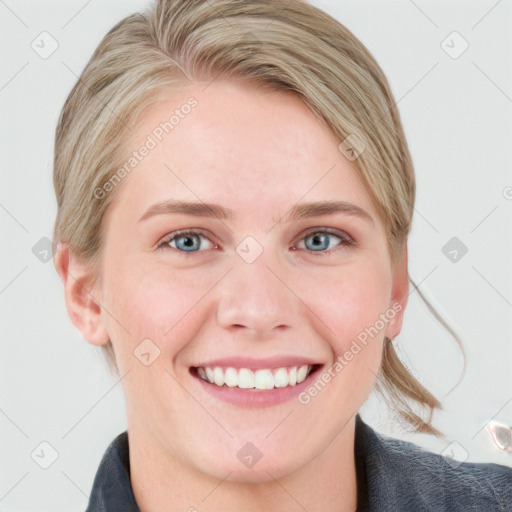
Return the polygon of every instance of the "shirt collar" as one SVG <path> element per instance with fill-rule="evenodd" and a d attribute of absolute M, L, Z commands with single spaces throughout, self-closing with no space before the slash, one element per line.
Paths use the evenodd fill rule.
<path fill-rule="evenodd" d="M 135 500 L 130 480 L 129 444 L 127 430 L 117 436 L 108 447 L 101 461 L 95 477 L 88 507 L 85 512 L 108 512 L 114 510 L 121 510 L 124 512 L 141 512 Z"/>

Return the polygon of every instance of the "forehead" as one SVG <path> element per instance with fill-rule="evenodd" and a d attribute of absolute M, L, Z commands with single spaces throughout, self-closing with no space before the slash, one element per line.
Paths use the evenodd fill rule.
<path fill-rule="evenodd" d="M 266 90 L 252 84 L 229 81 L 220 81 L 204 85 L 190 85 L 170 90 L 143 115 L 128 140 L 126 159 L 146 146 L 145 156 L 138 159 L 123 187 L 127 190 L 120 194 L 133 204 L 162 201 L 171 197 L 184 200 L 200 200 L 223 204 L 235 212 L 249 204 L 260 211 L 275 209 L 275 203 L 323 200 L 349 200 L 375 215 L 375 211 L 358 173 L 356 164 L 345 157 L 338 149 L 339 142 L 297 95 L 285 91 Z"/>

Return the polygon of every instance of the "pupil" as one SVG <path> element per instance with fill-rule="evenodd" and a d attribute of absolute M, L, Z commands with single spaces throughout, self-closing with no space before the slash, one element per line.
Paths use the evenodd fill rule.
<path fill-rule="evenodd" d="M 195 248 L 197 237 L 189 236 L 182 235 L 179 239 L 181 243 L 181 247 L 186 249 L 189 248 Z"/>
<path fill-rule="evenodd" d="M 318 248 L 322 248 L 322 246 L 325 246 L 325 243 L 323 244 L 322 243 L 323 240 L 325 242 L 326 238 L 325 235 L 319 234 L 317 234 L 312 237 L 314 247 L 315 245 L 317 249 Z"/>

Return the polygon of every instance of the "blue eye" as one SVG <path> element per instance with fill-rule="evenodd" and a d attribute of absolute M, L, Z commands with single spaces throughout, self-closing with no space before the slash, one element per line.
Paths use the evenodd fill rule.
<path fill-rule="evenodd" d="M 304 237 L 301 241 L 304 240 L 304 245 L 307 250 L 313 252 L 320 252 L 323 254 L 328 254 L 332 252 L 331 250 L 326 250 L 341 245 L 353 245 L 354 241 L 347 236 L 339 236 L 328 231 L 315 231 L 317 232 L 312 232 Z M 333 245 L 330 244 L 333 240 L 338 242 Z M 300 242 L 297 247 L 302 249 Z"/>
<path fill-rule="evenodd" d="M 170 247 L 181 252 L 198 252 L 202 244 L 200 243 L 204 240 L 213 245 L 202 233 L 194 231 L 178 231 L 171 235 L 173 236 L 167 238 L 159 244 L 158 248 L 165 248 Z"/>
<path fill-rule="evenodd" d="M 340 246 L 346 246 L 355 244 L 354 240 L 347 235 L 341 233 L 338 235 L 327 230 L 320 230 L 311 232 L 301 239 L 298 245 L 291 249 L 305 249 L 310 252 L 315 252 L 325 255 L 331 253 L 333 248 Z M 190 231 L 185 230 L 172 233 L 165 238 L 158 246 L 159 249 L 167 249 L 171 248 L 179 252 L 184 253 L 200 252 L 205 249 L 218 248 L 218 245 L 213 243 L 202 233 L 198 231 Z M 204 247 L 206 241 L 209 246 Z"/>

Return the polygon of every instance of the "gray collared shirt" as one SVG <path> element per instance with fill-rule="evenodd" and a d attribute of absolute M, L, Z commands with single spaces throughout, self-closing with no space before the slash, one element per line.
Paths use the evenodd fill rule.
<path fill-rule="evenodd" d="M 412 443 L 385 436 L 375 431 L 356 414 L 355 451 L 358 494 L 358 511 L 401 512 L 437 511 L 486 512 L 504 511 L 512 512 L 512 469 L 506 466 L 490 463 L 463 463 L 458 465 L 440 455 L 427 451 Z M 131 487 L 130 474 L 128 432 L 125 431 L 117 436 L 107 449 L 101 461 L 94 481 L 87 512 L 140 512 Z"/>

